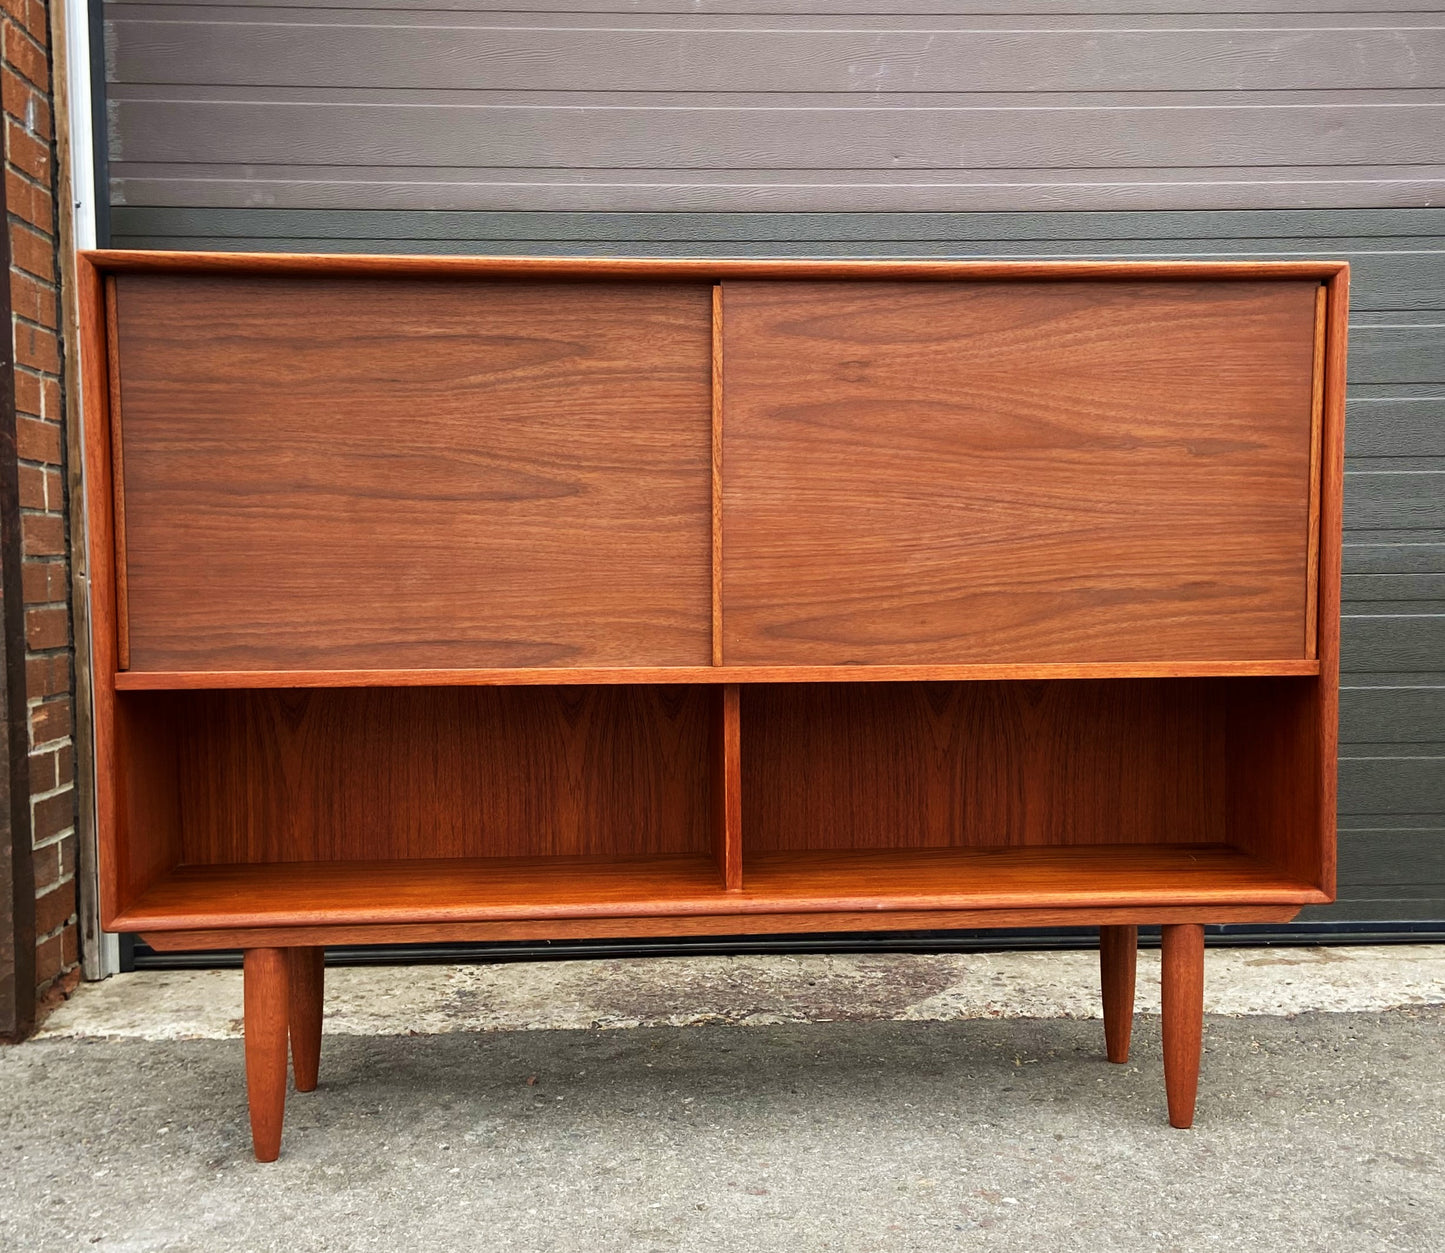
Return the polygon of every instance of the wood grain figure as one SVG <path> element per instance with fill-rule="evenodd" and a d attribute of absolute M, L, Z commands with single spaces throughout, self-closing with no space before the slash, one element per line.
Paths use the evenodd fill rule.
<path fill-rule="evenodd" d="M 258 1161 L 271 1162 L 279 1156 L 286 1098 L 289 1008 L 288 963 L 284 948 L 246 948 L 243 967 L 244 1043 L 246 1086 L 254 1154 Z"/>
<path fill-rule="evenodd" d="M 124 469 L 132 666 L 137 669 L 708 664 L 710 657 L 710 289 L 706 287 L 269 279 L 124 275 L 118 285 L 118 337 L 126 410 Z"/>
<path fill-rule="evenodd" d="M 1191 1127 L 1194 1119 L 1202 1046 L 1204 965 L 1204 927 L 1194 923 L 1166 924 L 1162 930 L 1161 979 L 1163 1055 L 1169 1120 L 1171 1126 L 1182 1129 Z"/>
<path fill-rule="evenodd" d="M 1082 680 L 1069 682 L 991 682 L 912 684 L 802 684 L 750 686 L 743 691 L 743 830 L 747 850 L 913 847 L 1197 843 L 1224 842 L 1226 835 L 1224 680 Z"/>
<path fill-rule="evenodd" d="M 714 852 L 724 885 L 731 892 L 742 888 L 741 727 L 740 720 L 740 691 L 738 685 L 727 685 L 713 690 L 712 745 L 712 791 Z"/>
<path fill-rule="evenodd" d="M 1105 925 L 1100 928 L 1100 954 L 1102 1005 L 1107 1057 L 1111 1063 L 1122 1064 L 1128 1061 L 1133 1020 L 1137 963 L 1138 932 L 1136 926 Z"/>
<path fill-rule="evenodd" d="M 285 948 L 288 964 L 289 1033 L 294 1081 L 297 1092 L 313 1092 L 318 1082 L 324 1000 L 324 948 L 317 946 Z"/>
<path fill-rule="evenodd" d="M 724 350 L 724 660 L 731 665 L 1155 660 L 1171 657 L 1298 658 L 1303 656 L 1315 283 L 1012 284 L 726 283 Z"/>

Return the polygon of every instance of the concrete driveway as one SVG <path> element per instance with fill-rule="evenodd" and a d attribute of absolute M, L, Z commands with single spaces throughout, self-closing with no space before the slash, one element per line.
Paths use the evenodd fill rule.
<path fill-rule="evenodd" d="M 18 1250 L 780 1250 L 1440 1250 L 1445 1238 L 1445 948 L 1210 951 L 1204 1067 L 1196 1128 L 1177 1132 L 1166 1126 L 1156 1017 L 1140 1015 L 1131 1064 L 1104 1062 L 1092 954 L 665 959 L 522 966 L 332 969 L 320 1089 L 290 1098 L 282 1159 L 267 1167 L 250 1160 L 239 1039 L 239 980 L 233 972 L 140 974 L 85 989 L 49 1020 L 44 1037 L 0 1054 L 0 1242 Z M 1157 1004 L 1151 955 L 1141 957 L 1140 1007 Z"/>

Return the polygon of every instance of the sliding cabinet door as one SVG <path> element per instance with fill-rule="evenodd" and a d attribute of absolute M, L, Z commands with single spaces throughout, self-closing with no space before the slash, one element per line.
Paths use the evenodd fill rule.
<path fill-rule="evenodd" d="M 1317 284 L 1306 282 L 740 282 L 724 284 L 723 639 L 728 664 L 827 664 L 1299 659 L 1307 655 L 1312 404 Z"/>
<path fill-rule="evenodd" d="M 117 277 L 113 313 L 122 636 L 131 669 L 145 670 L 663 665 L 708 664 L 711 647 L 711 292 L 708 285 L 124 274 Z"/>

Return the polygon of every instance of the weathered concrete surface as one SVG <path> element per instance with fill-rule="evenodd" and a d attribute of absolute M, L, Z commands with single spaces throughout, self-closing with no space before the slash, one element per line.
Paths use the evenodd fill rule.
<path fill-rule="evenodd" d="M 328 969 L 325 1028 L 328 1033 L 372 1035 L 466 1031 L 723 1024 L 766 1025 L 827 1020 L 952 1021 L 979 1017 L 1084 1018 L 1100 1016 L 1097 954 L 1086 952 L 925 955 L 665 958 L 472 966 Z M 1206 1009 L 1216 1014 L 1285 1014 L 1318 1011 L 1368 1011 L 1445 1003 L 1445 946 L 1402 946 L 1209 950 L 1206 959 Z M 234 1038 L 240 1031 L 241 985 L 238 971 L 142 972 L 84 987 L 45 1022 L 43 1037 Z M 1137 1006 L 1142 1013 L 1158 1013 L 1158 951 L 1141 952 Z"/>
<path fill-rule="evenodd" d="M 1099 1024 L 1074 1020 L 867 1021 L 619 1030 L 457 1032 L 419 1037 L 329 1036 L 317 1093 L 292 1096 L 282 1160 L 262 1167 L 249 1159 L 239 1041 L 47 1040 L 0 1051 L 0 1241 L 6 1249 L 308 1253 L 313 1250 L 757 1251 L 1087 1250 L 1418 1253 L 1445 1248 L 1445 1010 L 1411 1009 L 1375 1014 L 1210 1018 L 1197 1128 L 1174 1132 L 1165 1125 L 1156 1019 L 1139 1019 L 1134 1063 L 1119 1068 L 1102 1061 Z"/>

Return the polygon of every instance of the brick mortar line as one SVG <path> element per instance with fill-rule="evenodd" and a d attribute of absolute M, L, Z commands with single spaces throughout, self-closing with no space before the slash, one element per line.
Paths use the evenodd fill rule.
<path fill-rule="evenodd" d="M 32 139 L 39 144 L 49 146 L 53 143 L 53 137 L 35 129 L 16 114 L 6 110 L 4 114 L 5 119 L 11 124 L 22 134 Z M 23 176 L 27 176 L 36 187 L 49 193 L 49 188 L 43 183 L 32 176 L 28 176 L 24 170 L 17 168 L 16 172 Z M 12 164 L 7 157 L 6 163 L 8 167 Z"/>
<path fill-rule="evenodd" d="M 42 792 L 31 793 L 32 802 L 44 801 L 60 795 L 67 791 L 75 790 L 73 781 Z"/>
<path fill-rule="evenodd" d="M 7 170 L 16 174 L 17 178 L 52 197 L 53 201 L 53 192 L 49 185 L 42 181 L 37 179 L 26 171 L 18 168 L 12 168 L 7 160 L 6 164 Z M 22 128 L 25 132 L 40 140 L 45 138 L 37 132 L 31 132 L 27 129 Z M 20 216 L 19 221 L 29 221 Z M 8 112 L 5 116 L 13 118 Z M 7 215 L 12 211 L 7 210 Z"/>
<path fill-rule="evenodd" d="M 4 24 L 27 40 L 46 61 L 48 67 L 50 60 L 50 55 L 48 47 L 37 40 L 29 31 L 22 21 L 9 13 L 4 13 Z M 4 64 L 10 64 L 23 77 L 19 68 L 13 65 L 7 55 L 4 60 Z M 36 84 L 37 88 L 45 91 L 48 97 L 50 92 Z M 48 4 L 46 11 L 49 18 Z M 27 82 L 32 81 L 27 78 Z"/>
<path fill-rule="evenodd" d="M 73 825 L 56 835 L 41 841 L 32 843 L 32 851 L 36 853 L 61 843 L 68 839 L 73 839 L 76 833 Z"/>
<path fill-rule="evenodd" d="M 54 232 L 47 232 L 33 225 L 17 214 L 7 210 L 6 216 L 7 222 L 11 227 L 20 227 L 29 231 L 52 245 L 56 242 Z M 7 157 L 4 162 L 7 171 L 12 171 L 23 176 L 25 172 L 21 167 L 15 165 Z M 43 280 L 48 282 L 58 286 L 57 280 Z"/>
<path fill-rule="evenodd" d="M 31 755 L 71 745 L 72 741 L 70 735 L 61 739 L 45 741 L 32 745 L 30 751 Z"/>
<path fill-rule="evenodd" d="M 37 897 L 48 895 L 55 890 L 75 881 L 75 874 L 73 870 L 65 873 L 48 886 L 36 893 Z M 53 931 L 46 934 L 51 936 L 56 932 Z"/>
<path fill-rule="evenodd" d="M 64 844 L 66 840 L 75 840 L 75 826 L 71 825 L 57 835 L 49 835 L 43 840 L 30 844 L 30 849 L 35 853 L 39 853 L 46 848 L 53 848 L 57 844 Z"/>
<path fill-rule="evenodd" d="M 64 923 L 45 935 L 37 938 L 37 949 L 42 945 L 61 935 L 70 928 L 78 925 L 78 914 L 73 912 Z M 61 970 L 56 977 L 62 976 L 71 967 L 63 966 Z"/>
<path fill-rule="evenodd" d="M 58 335 L 58 330 L 56 326 L 40 322 L 19 313 L 12 312 L 12 319 L 15 324 L 29 327 Z M 30 367 L 34 372 L 42 377 L 48 376 L 56 378 L 60 376 L 36 367 Z M 28 275 L 29 271 L 21 271 Z"/>

